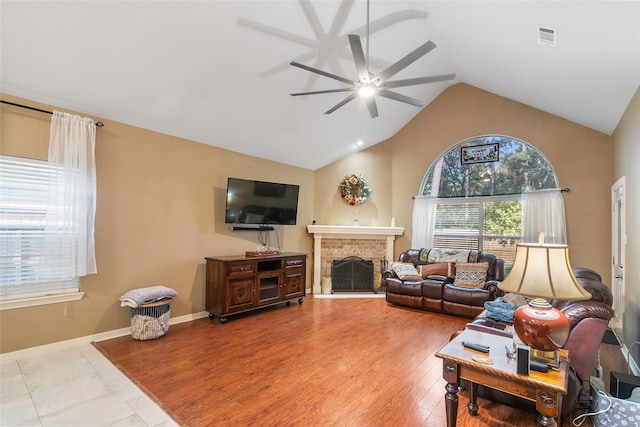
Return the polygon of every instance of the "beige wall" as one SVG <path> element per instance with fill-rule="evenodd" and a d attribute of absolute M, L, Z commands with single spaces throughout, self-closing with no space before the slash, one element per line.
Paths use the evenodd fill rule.
<path fill-rule="evenodd" d="M 640 266 L 638 262 L 640 258 L 640 224 L 637 220 L 640 216 L 640 169 L 636 163 L 640 157 L 640 87 L 636 92 L 625 112 L 613 135 L 614 146 L 613 153 L 613 182 L 625 176 L 626 228 L 627 239 L 624 270 L 625 286 L 623 339 L 628 349 L 635 342 L 640 341 Z M 632 353 L 636 365 L 640 365 L 640 348 L 635 346 Z"/>
<path fill-rule="evenodd" d="M 317 223 L 350 223 L 354 208 L 341 203 L 335 187 L 345 174 L 361 173 L 371 182 L 382 181 L 384 185 L 372 184 L 374 195 L 369 202 L 358 208 L 362 225 L 388 225 L 389 217 L 395 217 L 399 226 L 405 227 L 405 235 L 396 240 L 396 258 L 401 251 L 411 247 L 412 196 L 418 193 L 422 178 L 433 161 L 449 148 L 464 139 L 483 134 L 502 134 L 521 139 L 533 145 L 546 156 L 554 167 L 561 187 L 569 187 L 572 191 L 564 195 L 571 258 L 573 266 L 589 266 L 609 278 L 610 234 L 611 223 L 609 202 L 612 179 L 612 142 L 609 136 L 524 105 L 465 84 L 458 84 L 448 88 L 408 124 L 390 139 L 369 149 L 345 158 L 316 171 L 315 210 Z M 376 213 L 363 218 L 362 212 Z"/>
<path fill-rule="evenodd" d="M 119 306 L 118 297 L 134 288 L 162 284 L 176 289 L 180 295 L 172 302 L 172 317 L 205 311 L 204 256 L 240 254 L 257 248 L 257 232 L 232 232 L 224 223 L 226 181 L 228 176 L 298 184 L 301 188 L 297 226 L 283 226 L 278 233 L 282 251 L 310 252 L 311 242 L 306 233 L 306 225 L 312 221 L 314 179 L 313 172 L 244 155 L 94 117 L 103 121 L 106 127 L 98 129 L 96 148 L 98 183 L 98 199 L 95 236 L 98 273 L 81 279 L 81 289 L 87 293 L 83 300 L 65 304 L 59 304 L 0 311 L 1 353 L 9 352 L 126 327 L 130 325 L 128 309 Z M 1 153 L 46 159 L 49 134 L 50 116 L 6 105 L 1 105 Z M 7 100 L 51 110 L 52 107 L 4 96 Z M 271 244 L 276 245 L 275 236 L 271 233 Z"/>
<path fill-rule="evenodd" d="M 224 190 L 228 176 L 293 183 L 301 186 L 298 226 L 281 228 L 280 237 L 282 250 L 311 252 L 312 241 L 304 229 L 313 219 L 319 224 L 352 224 L 357 209 L 361 225 L 389 225 L 392 216 L 407 230 L 397 241 L 395 254 L 410 247 L 412 200 L 426 171 L 436 157 L 461 140 L 477 135 L 494 133 L 512 136 L 531 143 L 548 158 L 556 170 L 560 185 L 572 189 L 565 197 L 571 258 L 574 266 L 590 266 L 610 278 L 610 187 L 614 179 L 612 137 L 464 84 L 458 84 L 449 88 L 392 138 L 313 172 L 247 156 L 105 120 L 105 127 L 98 131 L 97 147 L 99 188 L 96 227 L 98 274 L 84 279 L 80 285 L 87 294 L 84 300 L 67 304 L 67 317 L 62 304 L 0 312 L 1 353 L 127 327 L 129 322 L 127 309 L 119 307 L 118 297 L 131 288 L 159 284 L 173 287 L 181 294 L 172 305 L 172 317 L 204 311 L 203 256 L 239 253 L 256 248 L 256 234 L 231 232 L 223 223 Z M 29 157 L 46 152 L 49 118 L 45 115 L 2 105 L 2 151 L 20 152 Z M 373 191 L 367 203 L 356 208 L 344 204 L 336 190 L 340 179 L 351 173 L 363 174 Z M 637 158 L 638 122 L 628 110 L 627 123 L 616 132 L 617 159 Z M 638 117 L 638 95 L 631 111 Z M 628 178 L 634 172 L 630 166 L 624 170 Z M 628 249 L 627 259 L 638 254 Z"/>

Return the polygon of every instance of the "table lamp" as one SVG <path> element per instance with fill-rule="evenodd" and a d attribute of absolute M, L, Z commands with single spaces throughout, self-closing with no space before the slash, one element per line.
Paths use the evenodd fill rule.
<path fill-rule="evenodd" d="M 513 326 L 519 339 L 532 348 L 532 357 L 548 360 L 556 359 L 557 351 L 566 343 L 570 330 L 569 321 L 562 312 L 552 307 L 547 299 L 570 300 L 585 300 L 591 298 L 591 294 L 580 285 L 573 273 L 569 258 L 567 245 L 553 244 L 543 244 L 544 233 L 540 233 L 538 244 L 517 243 L 516 256 L 512 270 L 507 277 L 498 287 L 503 291 L 519 294 L 533 298 L 529 303 L 518 308 L 514 314 Z"/>

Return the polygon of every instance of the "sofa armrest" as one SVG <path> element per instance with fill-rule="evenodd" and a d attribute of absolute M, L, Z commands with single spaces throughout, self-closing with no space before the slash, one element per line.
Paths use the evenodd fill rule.
<path fill-rule="evenodd" d="M 490 292 L 491 298 L 489 299 L 493 300 L 499 296 L 503 295 L 504 293 L 500 288 L 499 290 L 498 285 L 502 282 L 494 280 L 490 280 L 485 283 L 483 290 L 484 289 Z"/>
<path fill-rule="evenodd" d="M 394 270 L 391 269 L 387 269 L 382 271 L 382 276 L 383 280 L 389 278 L 394 278 L 399 280 L 399 279 Z"/>

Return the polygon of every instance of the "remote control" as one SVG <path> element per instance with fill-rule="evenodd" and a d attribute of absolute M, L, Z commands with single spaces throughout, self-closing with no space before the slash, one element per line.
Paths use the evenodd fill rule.
<path fill-rule="evenodd" d="M 535 360 L 531 359 L 533 360 L 530 360 L 530 369 L 536 371 L 545 373 L 548 372 L 549 368 L 549 364 L 545 362 Z"/>
<path fill-rule="evenodd" d="M 472 343 L 467 341 L 463 341 L 462 343 L 464 347 L 465 347 L 479 351 L 485 353 L 489 353 L 491 347 L 480 344 L 474 343 Z"/>

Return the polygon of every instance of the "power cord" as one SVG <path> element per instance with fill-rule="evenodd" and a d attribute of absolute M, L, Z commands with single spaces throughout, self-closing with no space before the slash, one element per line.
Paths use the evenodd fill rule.
<path fill-rule="evenodd" d="M 280 246 L 278 231 L 279 229 L 280 231 L 281 226 L 278 226 L 274 231 L 275 233 L 277 245 L 277 249 L 279 252 L 281 251 Z"/>
<path fill-rule="evenodd" d="M 271 247 L 270 240 L 270 232 L 267 230 L 261 230 L 258 235 L 258 241 L 263 247 L 271 249 L 269 248 Z M 277 249 L 280 253 L 280 245 L 278 231 L 281 227 L 280 225 L 279 227 L 275 228 L 274 229 L 277 245 Z"/>
<path fill-rule="evenodd" d="M 572 421 L 572 425 L 577 427 L 583 424 L 585 419 L 591 416 L 596 416 L 608 412 L 612 407 L 612 402 L 610 397 L 604 392 L 600 390 L 595 391 L 599 397 L 600 396 L 606 399 L 608 404 L 606 408 L 596 412 L 587 412 L 583 414 L 576 416 Z"/>
<path fill-rule="evenodd" d="M 258 242 L 264 247 L 269 247 L 270 245 L 270 236 L 268 231 L 265 231 L 261 230 L 258 235 Z"/>
<path fill-rule="evenodd" d="M 597 354 L 597 363 L 595 369 L 595 371 L 596 377 L 603 379 L 603 368 L 601 364 L 600 357 L 600 352 L 598 349 Z"/>

